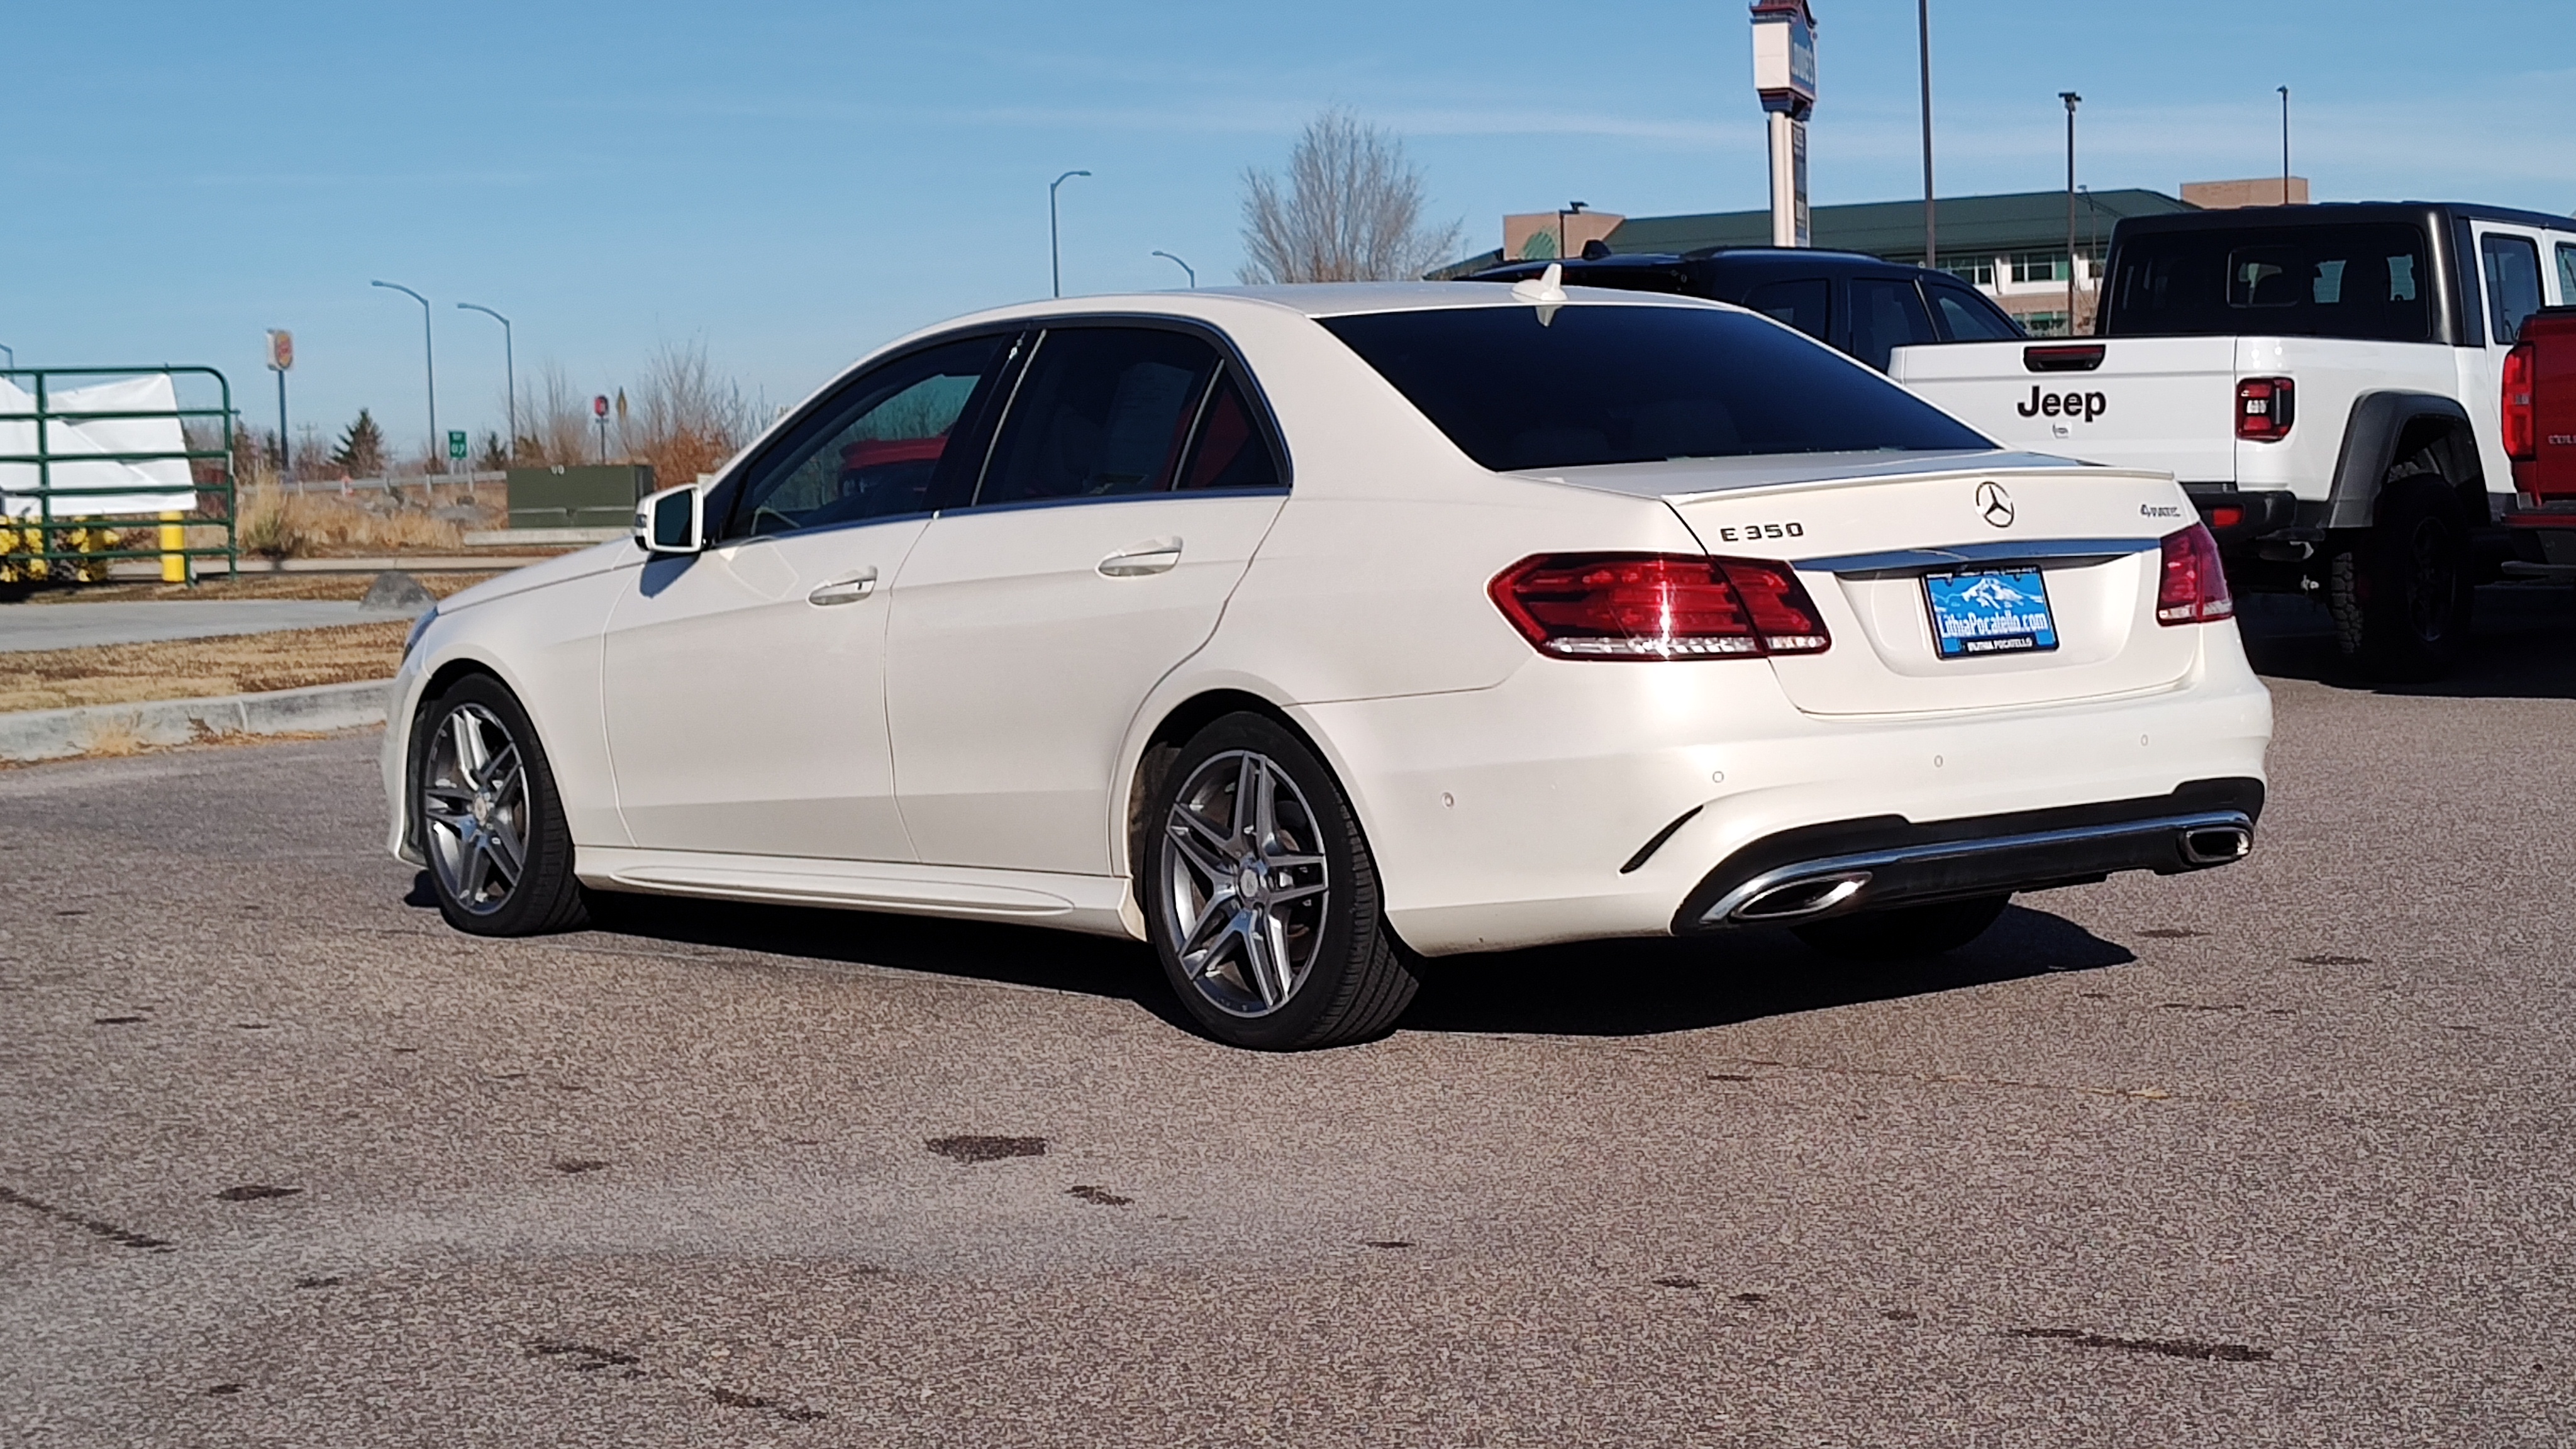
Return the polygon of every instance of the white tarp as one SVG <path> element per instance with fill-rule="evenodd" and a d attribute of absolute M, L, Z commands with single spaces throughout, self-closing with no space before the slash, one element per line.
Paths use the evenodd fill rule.
<path fill-rule="evenodd" d="M 50 481 L 55 490 L 77 487 L 129 488 L 128 492 L 55 496 L 51 512 L 58 517 L 186 511 L 194 506 L 195 494 L 188 461 L 174 457 L 133 463 L 119 462 L 105 455 L 125 453 L 178 453 L 186 449 L 182 425 L 176 416 L 136 418 L 85 418 L 61 416 L 105 412 L 175 412 L 176 402 L 172 377 L 158 373 L 47 394 L 46 451 L 51 460 Z M 6 379 L 0 379 L 0 456 L 30 456 L 38 452 L 34 397 Z M 0 462 L 0 513 L 24 518 L 39 514 L 40 469 L 31 462 Z"/>

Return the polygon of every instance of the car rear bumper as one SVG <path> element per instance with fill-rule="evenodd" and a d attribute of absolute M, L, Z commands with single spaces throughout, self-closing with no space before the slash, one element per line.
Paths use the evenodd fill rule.
<path fill-rule="evenodd" d="M 1727 858 L 1686 898 L 1671 925 L 1676 935 L 1739 927 L 1790 925 L 1876 910 L 2087 883 L 2129 869 L 2174 874 L 2232 864 L 2249 853 L 2265 790 L 2260 779 L 2237 778 L 2188 782 L 2167 795 L 1917 824 L 1893 815 L 1800 828 L 1756 840 Z"/>
<path fill-rule="evenodd" d="M 1350 790 L 1377 858 L 1389 922 L 1413 949 L 1437 955 L 1606 938 L 1668 935 L 1694 925 L 1742 872 L 1702 895 L 1732 865 L 1767 869 L 1963 839 L 2238 811 L 2251 826 L 2259 795 L 2166 803 L 2195 781 L 2261 782 L 2271 726 L 2270 697 L 2246 666 L 2233 628 L 2209 627 L 2200 666 L 2179 686 L 2146 694 L 2012 709 L 1876 718 L 1821 717 L 1792 709 L 1762 662 L 1621 665 L 1538 662 L 1492 690 L 1311 705 L 1294 710 Z M 2055 839 L 1846 868 L 1879 871 L 1866 905 L 2053 885 L 2133 868 L 2182 867 L 2170 829 L 2141 827 L 2112 841 Z M 1803 853 L 1746 854 L 1784 838 L 1818 842 Z M 1860 823 L 1880 833 L 1808 836 Z"/>

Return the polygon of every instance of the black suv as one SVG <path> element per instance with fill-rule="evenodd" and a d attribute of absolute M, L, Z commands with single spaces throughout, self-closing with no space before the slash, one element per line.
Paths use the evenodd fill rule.
<path fill-rule="evenodd" d="M 1563 284 L 1697 296 L 1740 305 L 1773 317 L 1884 372 L 1894 347 L 1931 342 L 2015 340 L 2027 334 L 2010 316 L 1967 283 L 1946 272 L 1888 262 L 1865 254 L 1798 248 L 1714 248 L 1682 254 L 1599 254 L 1597 242 L 1589 255 L 1563 262 Z M 1525 261 L 1486 268 L 1456 279 L 1479 282 L 1515 282 L 1541 275 L 1549 262 Z"/>

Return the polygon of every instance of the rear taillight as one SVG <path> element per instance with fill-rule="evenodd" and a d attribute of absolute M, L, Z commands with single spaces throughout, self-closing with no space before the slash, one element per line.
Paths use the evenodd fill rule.
<path fill-rule="evenodd" d="M 2515 461 L 2535 461 L 2538 455 L 2534 402 L 2535 392 L 2535 359 L 2533 343 L 2525 342 L 2517 345 L 2507 354 L 2502 371 L 2502 435 L 2504 450 Z"/>
<path fill-rule="evenodd" d="M 1495 577 L 1488 591 L 1503 613 L 1543 654 L 1572 659 L 1667 660 L 1824 652 L 1830 645 L 1829 633 L 1793 569 L 1787 563 L 1690 555 L 1593 554 L 1534 556 Z"/>
<path fill-rule="evenodd" d="M 2196 524 L 2161 539 L 2161 572 L 2157 602 L 2158 623 L 2168 625 L 2215 621 L 2233 616 L 2233 601 L 2225 580 L 2216 542 L 2205 526 Z"/>
<path fill-rule="evenodd" d="M 2289 434 L 2295 415 L 2295 384 L 2289 377 L 2241 379 L 2237 386 L 2236 437 L 2251 441 L 2279 441 Z"/>

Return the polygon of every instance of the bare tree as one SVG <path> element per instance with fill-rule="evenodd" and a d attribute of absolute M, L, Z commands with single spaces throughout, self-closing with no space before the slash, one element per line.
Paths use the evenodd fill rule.
<path fill-rule="evenodd" d="M 717 377 L 701 340 L 663 344 L 651 355 L 636 388 L 636 407 L 619 425 L 620 444 L 628 456 L 653 466 L 658 485 L 671 487 L 715 470 L 754 435 L 756 424 L 753 410 L 736 383 Z"/>
<path fill-rule="evenodd" d="M 1338 108 L 1324 112 L 1306 127 L 1291 152 L 1286 178 L 1249 167 L 1244 174 L 1243 231 L 1247 260 L 1238 275 L 1248 284 L 1415 279 L 1454 256 L 1461 244 L 1463 222 L 1435 228 L 1424 223 L 1425 187 L 1422 173 L 1407 160 L 1401 139 Z"/>
<path fill-rule="evenodd" d="M 550 360 L 542 365 L 529 386 L 522 389 L 517 412 L 521 434 L 518 452 L 526 462 L 540 464 L 579 464 L 594 461 L 597 449 L 588 399 L 572 382 L 560 364 Z"/>

